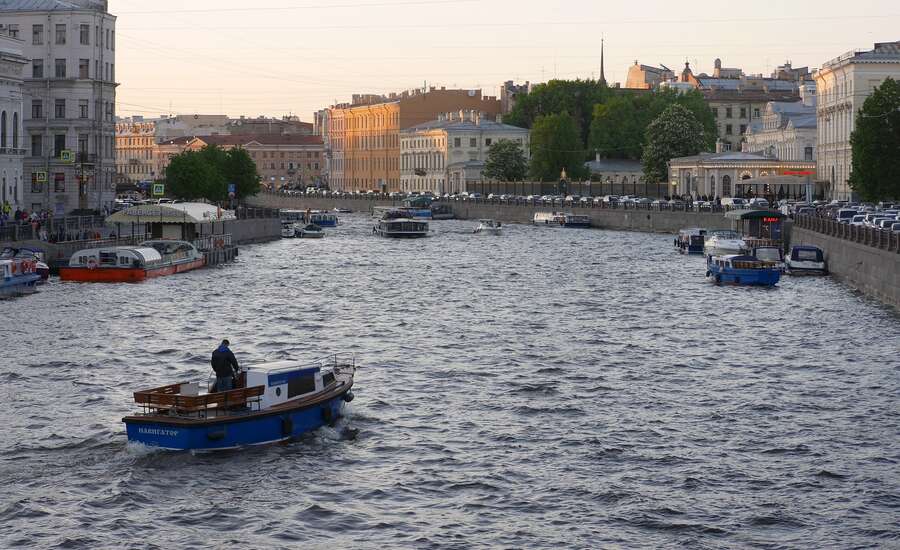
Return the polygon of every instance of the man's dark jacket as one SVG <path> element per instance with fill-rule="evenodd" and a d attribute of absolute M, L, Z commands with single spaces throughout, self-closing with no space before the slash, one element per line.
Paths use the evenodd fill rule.
<path fill-rule="evenodd" d="M 222 345 L 212 352 L 211 363 L 212 367 L 215 372 L 217 377 L 229 377 L 234 375 L 238 369 L 238 363 L 234 355 L 228 347 Z"/>

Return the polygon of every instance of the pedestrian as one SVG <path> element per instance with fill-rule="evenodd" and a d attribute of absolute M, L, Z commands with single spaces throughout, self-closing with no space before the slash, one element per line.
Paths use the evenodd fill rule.
<path fill-rule="evenodd" d="M 233 353 L 229 348 L 230 342 L 225 338 L 218 347 L 213 352 L 211 358 L 211 365 L 216 374 L 216 380 L 215 391 L 219 392 L 231 390 L 234 386 L 233 381 L 239 369 L 239 365 Z"/>

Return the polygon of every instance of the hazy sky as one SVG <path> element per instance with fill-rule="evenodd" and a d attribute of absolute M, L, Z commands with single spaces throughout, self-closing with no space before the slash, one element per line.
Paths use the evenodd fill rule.
<path fill-rule="evenodd" d="M 117 16 L 117 46 L 118 112 L 119 116 L 173 114 L 283 115 L 293 113 L 310 122 L 312 112 L 358 93 L 384 93 L 428 85 L 482 89 L 494 95 L 504 80 L 541 82 L 553 78 L 599 77 L 600 38 L 606 38 L 606 80 L 623 82 L 633 61 L 680 70 L 687 59 L 696 72 L 711 72 L 714 58 L 721 57 L 724 67 L 739 67 L 748 73 L 768 73 L 789 58 L 795 66 L 816 66 L 851 49 L 871 48 L 873 42 L 900 40 L 900 3 L 882 0 L 797 2 L 759 0 L 751 3 L 646 1 L 419 0 L 192 0 L 110 0 L 110 11 Z"/>

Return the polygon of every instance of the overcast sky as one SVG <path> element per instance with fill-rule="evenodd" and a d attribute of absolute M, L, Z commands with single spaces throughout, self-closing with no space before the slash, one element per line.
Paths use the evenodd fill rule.
<path fill-rule="evenodd" d="M 600 37 L 606 38 L 606 79 L 624 83 L 628 68 L 635 60 L 652 65 L 664 64 L 677 71 L 689 60 L 695 72 L 711 72 L 714 58 L 721 57 L 724 67 L 740 67 L 747 73 L 768 73 L 789 58 L 795 66 L 816 66 L 849 50 L 871 48 L 874 42 L 900 40 L 900 2 L 883 0 L 834 1 L 798 3 L 764 0 L 742 4 L 706 0 L 676 3 L 669 0 L 622 1 L 576 0 L 257 0 L 253 2 L 233 0 L 110 0 L 110 12 L 117 16 L 118 115 L 156 116 L 160 114 L 296 115 L 311 122 L 312 112 L 358 93 L 384 93 L 428 85 L 481 89 L 494 96 L 504 80 L 541 82 L 554 78 L 599 77 Z"/>

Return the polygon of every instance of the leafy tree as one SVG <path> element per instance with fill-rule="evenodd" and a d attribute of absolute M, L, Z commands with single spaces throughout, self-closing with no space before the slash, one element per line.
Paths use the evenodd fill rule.
<path fill-rule="evenodd" d="M 235 183 L 235 197 L 241 198 L 258 193 L 259 187 L 255 164 L 244 149 L 223 150 L 216 146 L 207 146 L 199 151 L 186 151 L 172 158 L 166 170 L 166 179 L 170 193 L 180 199 L 196 199 L 201 198 L 216 202 L 228 199 L 228 184 Z"/>
<path fill-rule="evenodd" d="M 519 143 L 509 140 L 501 139 L 490 146 L 485 166 L 484 175 L 489 178 L 501 181 L 517 181 L 522 180 L 526 177 L 528 170 L 528 164 L 523 149 Z"/>
<path fill-rule="evenodd" d="M 579 132 L 577 122 L 565 111 L 559 114 L 544 115 L 537 118 L 532 128 L 531 139 L 531 176 L 541 181 L 556 181 L 564 168 L 571 178 L 584 178 L 588 172 L 584 164 L 585 153 Z"/>
<path fill-rule="evenodd" d="M 586 142 L 595 104 L 604 102 L 611 93 L 603 83 L 595 80 L 552 80 L 544 84 L 537 84 L 528 94 L 518 97 L 512 111 L 503 118 L 504 123 L 531 129 L 539 117 L 551 114 L 569 113 L 576 122 L 582 143 Z"/>
<path fill-rule="evenodd" d="M 888 77 L 865 101 L 857 116 L 855 128 L 850 137 L 852 149 L 852 167 L 849 182 L 853 190 L 858 193 L 864 201 L 874 201 L 900 198 L 900 83 Z"/>
<path fill-rule="evenodd" d="M 645 180 L 649 183 L 655 183 L 666 180 L 668 175 L 668 161 L 674 158 L 695 155 L 706 148 L 706 140 L 703 126 L 694 114 L 687 108 L 679 103 L 674 103 L 668 107 L 647 127 L 646 134 L 647 142 L 642 155 L 642 161 Z"/>

